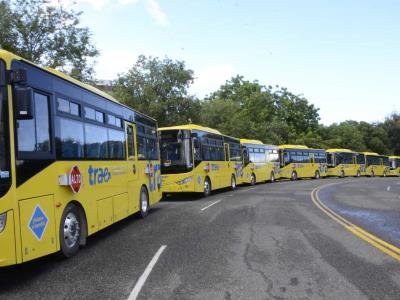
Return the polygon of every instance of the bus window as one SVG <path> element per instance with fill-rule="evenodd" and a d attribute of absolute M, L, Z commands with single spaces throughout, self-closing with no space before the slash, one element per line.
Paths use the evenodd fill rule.
<path fill-rule="evenodd" d="M 34 95 L 34 102 L 35 110 L 34 118 L 29 120 L 18 120 L 18 128 L 17 132 L 18 138 L 18 151 L 23 152 L 51 152 L 50 139 L 49 110 L 49 97 L 35 92 Z"/>
<path fill-rule="evenodd" d="M 135 158 L 135 148 L 134 131 L 133 126 L 129 125 L 127 127 L 127 135 L 128 153 L 128 159 L 130 160 L 134 160 Z"/>
<path fill-rule="evenodd" d="M 327 161 L 328 167 L 335 167 L 334 160 L 334 154 L 332 153 L 327 153 Z"/>

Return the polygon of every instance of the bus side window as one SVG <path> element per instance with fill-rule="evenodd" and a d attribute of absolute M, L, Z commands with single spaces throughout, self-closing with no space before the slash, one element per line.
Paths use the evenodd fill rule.
<path fill-rule="evenodd" d="M 127 129 L 127 139 L 128 159 L 130 160 L 134 160 L 135 158 L 135 144 L 134 131 L 132 126 L 128 124 Z"/>
<path fill-rule="evenodd" d="M 27 120 L 18 120 L 18 127 L 17 131 L 18 139 L 18 152 L 39 152 L 43 153 L 45 152 L 49 153 L 51 151 L 50 134 L 49 105 L 49 97 L 45 95 L 34 92 L 34 118 Z"/>

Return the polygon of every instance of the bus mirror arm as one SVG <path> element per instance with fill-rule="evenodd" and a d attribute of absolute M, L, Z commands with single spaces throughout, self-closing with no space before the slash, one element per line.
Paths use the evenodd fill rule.
<path fill-rule="evenodd" d="M 16 87 L 15 89 L 16 105 L 16 119 L 19 120 L 26 120 L 33 119 L 34 112 L 33 99 L 33 92 L 32 88 L 28 87 Z"/>

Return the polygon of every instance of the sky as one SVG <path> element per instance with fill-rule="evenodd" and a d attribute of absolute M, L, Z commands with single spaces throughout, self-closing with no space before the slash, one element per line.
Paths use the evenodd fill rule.
<path fill-rule="evenodd" d="M 97 60 L 96 70 L 98 79 L 113 79 L 130 68 L 140 54 L 184 60 L 188 68 L 193 70 L 196 78 L 190 92 L 201 98 L 217 89 L 233 76 L 240 74 L 250 81 L 257 80 L 262 84 L 285 86 L 293 93 L 302 95 L 320 109 L 321 122 L 326 125 L 347 120 L 375 122 L 383 120 L 393 112 L 400 111 L 400 97 L 398 93 L 400 85 L 400 1 L 317 0 L 248 1 L 206 0 L 75 0 L 75 9 L 84 11 L 81 17 L 83 25 L 89 27 L 93 35 L 93 41 L 101 53 Z M 58 0 L 68 5 L 73 0 Z"/>

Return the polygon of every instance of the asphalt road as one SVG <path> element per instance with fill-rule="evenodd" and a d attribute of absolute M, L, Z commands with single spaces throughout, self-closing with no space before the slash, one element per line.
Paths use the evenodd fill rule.
<path fill-rule="evenodd" d="M 65 261 L 52 256 L 18 266 L 0 269 L 0 299 L 127 299 L 152 259 L 161 246 L 166 245 L 144 283 L 137 299 L 396 299 L 400 298 L 400 268 L 399 262 L 358 237 L 330 218 L 313 203 L 310 196 L 314 188 L 333 183 L 339 183 L 320 189 L 319 196 L 321 202 L 352 222 L 396 246 L 400 246 L 400 179 L 390 178 L 361 178 L 357 179 L 339 179 L 305 180 L 241 187 L 235 192 L 227 191 L 215 193 L 210 198 L 180 197 L 171 197 L 152 208 L 150 215 L 144 220 L 133 217 L 123 221 L 89 238 L 87 246 L 74 258 Z"/>

